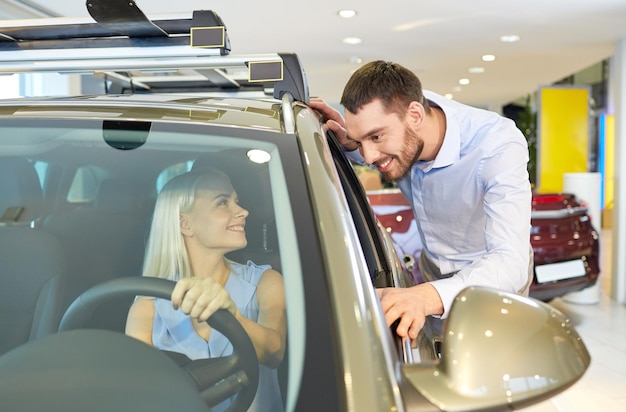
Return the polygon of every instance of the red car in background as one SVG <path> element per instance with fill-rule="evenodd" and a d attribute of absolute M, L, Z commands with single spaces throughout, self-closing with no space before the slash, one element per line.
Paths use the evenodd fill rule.
<path fill-rule="evenodd" d="M 530 239 L 534 252 L 534 278 L 530 290 L 530 297 L 545 301 L 593 286 L 596 282 L 600 272 L 599 261 L 599 236 L 591 221 L 586 205 L 572 194 L 563 193 L 541 194 L 534 193 L 532 200 L 532 207 Z M 416 263 L 421 249 L 421 243 L 411 207 L 399 190 L 394 188 L 367 191 L 368 198 L 377 217 L 390 234 L 395 243 L 398 254 L 403 257 L 416 282 L 423 281 Z"/>
<path fill-rule="evenodd" d="M 532 200 L 531 229 L 531 242 L 534 252 L 535 275 L 530 291 L 531 296 L 544 301 L 592 286 L 596 283 L 600 273 L 599 256 L 599 235 L 592 223 L 586 204 L 572 194 L 564 193 L 554 193 L 552 194 L 534 194 Z"/>

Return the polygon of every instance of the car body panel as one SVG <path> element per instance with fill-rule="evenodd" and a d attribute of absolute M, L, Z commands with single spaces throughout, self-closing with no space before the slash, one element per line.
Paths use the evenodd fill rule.
<path fill-rule="evenodd" d="M 504 403 L 508 404 L 510 410 L 522 408 L 539 400 L 546 400 L 554 389 L 562 385 L 571 386 L 590 359 L 588 354 L 563 348 L 562 344 L 567 341 L 571 347 L 582 349 L 582 340 L 574 333 L 574 328 L 566 317 L 543 302 L 528 306 L 529 298 L 502 291 L 499 295 L 490 294 L 486 288 L 472 287 L 460 292 L 452 305 L 463 310 L 451 315 L 447 324 L 447 337 L 443 344 L 442 359 L 434 370 L 418 365 L 405 368 L 404 373 L 413 384 L 421 388 L 422 393 L 434 404 L 447 411 L 484 411 L 499 407 Z M 501 316 L 490 316 L 481 328 L 457 318 L 456 314 L 462 312 L 475 319 L 481 319 L 496 308 Z M 467 371 L 488 365 L 499 371 L 488 377 L 471 376 Z M 503 342 L 505 336 L 513 339 L 517 344 L 509 345 Z M 469 339 L 471 344 L 461 349 L 459 345 Z M 551 334 L 543 334 L 544 330 L 551 330 Z M 510 365 L 510 359 L 515 359 L 514 366 Z M 536 351 L 539 346 L 542 350 Z"/>
<path fill-rule="evenodd" d="M 343 190 L 329 150 L 324 143 L 324 135 L 317 133 L 315 139 L 301 140 L 302 150 L 307 159 L 307 173 L 315 207 L 316 218 L 323 230 L 319 233 L 323 242 L 329 245 L 325 259 L 331 279 L 329 291 L 332 297 L 332 307 L 335 316 L 343 370 L 339 377 L 344 380 L 346 401 L 349 410 L 385 410 L 401 403 L 398 398 L 398 389 L 396 385 L 381 385 L 376 382 L 394 382 L 388 377 L 394 373 L 388 366 L 398 361 L 393 356 L 390 334 L 379 311 L 374 309 L 376 299 L 363 253 L 359 253 L 358 238 Z M 319 120 L 303 109 L 296 117 L 300 134 L 305 127 L 313 131 L 319 127 Z M 350 344 L 354 339 L 367 344 L 357 346 Z M 311 156 L 311 152 L 322 150 L 317 156 Z M 372 352 L 381 355 L 371 359 Z M 362 362 L 368 357 L 374 362 Z"/>

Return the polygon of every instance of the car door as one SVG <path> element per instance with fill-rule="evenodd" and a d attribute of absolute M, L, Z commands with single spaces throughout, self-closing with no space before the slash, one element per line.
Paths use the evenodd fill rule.
<path fill-rule="evenodd" d="M 358 234 L 369 271 L 373 286 L 377 288 L 390 287 L 409 287 L 414 284 L 408 271 L 397 254 L 391 238 L 377 219 L 367 198 L 366 193 L 343 150 L 333 134 L 328 132 L 328 141 L 333 157 Z M 399 357 L 406 362 L 421 362 L 432 361 L 438 358 L 440 341 L 439 337 L 434 334 L 428 321 L 415 342 L 403 341 L 394 334 L 396 323 L 391 326 Z"/>

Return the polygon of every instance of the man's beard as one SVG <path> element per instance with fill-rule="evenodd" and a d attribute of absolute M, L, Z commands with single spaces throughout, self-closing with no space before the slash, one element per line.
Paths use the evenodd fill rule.
<path fill-rule="evenodd" d="M 394 181 L 399 180 L 409 174 L 414 163 L 417 162 L 423 150 L 424 146 L 423 140 L 418 137 L 415 132 L 405 125 L 405 137 L 401 152 L 398 156 L 394 156 L 395 165 L 390 171 L 382 173 L 383 177 L 388 181 Z"/>

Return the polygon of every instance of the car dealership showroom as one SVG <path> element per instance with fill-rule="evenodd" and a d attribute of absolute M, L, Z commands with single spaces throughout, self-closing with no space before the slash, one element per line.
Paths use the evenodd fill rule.
<path fill-rule="evenodd" d="M 491 0 L 359 2 L 353 0 L 302 2 L 234 0 L 0 0 L 0 328 L 0 411 L 375 411 L 488 411 L 577 412 L 626 410 L 626 184 L 626 149 L 626 0 L 531 0 L 514 3 Z"/>

